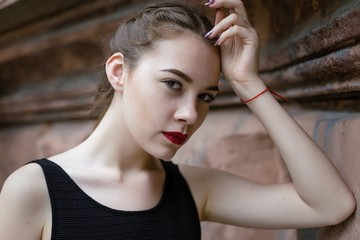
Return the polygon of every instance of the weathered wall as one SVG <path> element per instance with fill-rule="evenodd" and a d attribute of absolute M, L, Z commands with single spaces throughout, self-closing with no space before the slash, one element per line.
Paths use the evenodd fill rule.
<path fill-rule="evenodd" d="M 130 0 L 91 0 L 83 1 L 77 0 L 61 1 L 34 0 L 30 1 L 19 1 L 0 10 L 0 91 L 0 187 L 8 175 L 18 167 L 35 158 L 45 157 L 68 149 L 83 140 L 93 129 L 96 121 L 89 119 L 88 110 L 91 105 L 102 68 L 104 57 L 103 43 L 123 18 L 140 8 L 144 1 Z M 356 0 L 318 0 L 304 1 L 282 0 L 244 1 L 251 20 L 257 29 L 261 38 L 260 65 L 261 74 L 268 86 L 290 100 L 284 106 L 327 153 L 353 190 L 359 202 L 360 196 L 358 185 L 359 180 L 360 144 L 359 132 L 360 118 L 360 2 Z M 235 97 L 227 84 L 222 81 L 220 94 L 202 128 L 179 153 L 174 161 L 223 169 L 264 183 L 288 181 L 288 177 L 276 148 L 254 116 Z M 300 230 L 297 234 L 294 230 L 261 230 L 233 227 L 210 223 L 203 223 L 203 240 L 265 239 L 270 240 L 319 240 L 358 239 L 360 235 L 358 211 L 345 222 L 337 226 L 315 229 Z M 193 0 L 194 4 L 204 3 L 199 0 Z M 210 16 L 214 15 L 205 11 Z"/>
<path fill-rule="evenodd" d="M 0 128 L 0 185 L 2 185 L 6 177 L 17 168 L 32 160 L 53 155 L 54 154 L 62 152 L 78 144 L 87 137 L 94 127 L 94 122 L 84 121 L 77 121 L 75 122 L 69 122 L 49 123 L 20 126 L 6 127 Z"/>
<path fill-rule="evenodd" d="M 213 111 L 197 134 L 184 147 L 176 157 L 175 161 L 204 166 L 209 166 L 226 170 L 259 182 L 288 182 L 288 177 L 283 167 L 281 159 L 275 147 L 264 131 L 263 126 L 245 109 L 233 109 L 225 111 Z M 294 106 L 286 108 L 296 120 L 330 157 L 339 171 L 354 192 L 359 205 L 360 193 L 359 186 L 360 156 L 360 127 L 360 113 L 320 111 L 316 110 L 312 111 Z M 221 239 L 232 240 L 241 238 L 237 236 L 247 236 L 243 239 L 296 239 L 291 231 L 262 231 L 205 223 L 204 239 L 210 240 Z M 360 237 L 359 218 L 359 210 L 346 221 L 340 225 L 317 229 L 308 229 L 299 231 L 297 240 L 356 240 Z"/>

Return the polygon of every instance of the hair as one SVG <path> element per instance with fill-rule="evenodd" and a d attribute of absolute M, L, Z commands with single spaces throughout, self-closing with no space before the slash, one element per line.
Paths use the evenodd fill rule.
<path fill-rule="evenodd" d="M 109 49 L 111 54 L 116 52 L 120 52 L 124 55 L 124 59 L 126 66 L 130 72 L 135 68 L 142 54 L 147 50 L 151 50 L 155 42 L 162 39 L 167 39 L 185 33 L 193 33 L 202 37 L 206 41 L 210 41 L 204 37 L 206 33 L 212 29 L 212 24 L 205 16 L 201 14 L 200 10 L 186 4 L 177 2 L 163 2 L 165 1 L 151 4 L 134 16 L 125 21 L 117 30 L 115 34 L 111 39 Z M 109 106 L 114 95 L 114 90 L 105 75 L 99 84 L 92 113 L 100 119 L 103 117 Z"/>

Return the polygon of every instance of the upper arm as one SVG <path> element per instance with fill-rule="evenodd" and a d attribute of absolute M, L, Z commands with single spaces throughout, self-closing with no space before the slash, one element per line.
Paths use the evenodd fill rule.
<path fill-rule="evenodd" d="M 262 228 L 303 228 L 313 226 L 329 225 L 332 222 L 328 222 L 323 213 L 319 213 L 304 202 L 299 196 L 292 183 L 278 184 L 258 184 L 232 174 L 218 170 L 206 168 L 190 167 L 183 167 L 182 171 L 189 184 L 194 197 L 198 204 L 198 209 L 202 209 L 203 215 L 202 220 L 247 227 Z"/>
<path fill-rule="evenodd" d="M 45 212 L 49 204 L 49 200 L 47 196 L 47 188 L 41 168 L 36 164 L 29 164 L 12 173 L 5 182 L 0 194 L 0 239 L 16 239 L 37 240 L 41 239 L 42 231 L 45 220 Z"/>

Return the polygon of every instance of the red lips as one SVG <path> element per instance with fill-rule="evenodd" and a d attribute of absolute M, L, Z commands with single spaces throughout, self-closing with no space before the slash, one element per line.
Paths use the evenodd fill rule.
<path fill-rule="evenodd" d="M 188 137 L 188 135 L 187 134 L 183 134 L 180 132 L 162 132 L 165 137 L 166 138 L 171 142 L 178 145 L 182 145 L 186 140 Z"/>

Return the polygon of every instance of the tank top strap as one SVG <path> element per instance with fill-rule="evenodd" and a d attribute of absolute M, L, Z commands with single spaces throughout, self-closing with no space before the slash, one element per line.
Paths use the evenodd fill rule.
<path fill-rule="evenodd" d="M 200 225 L 200 221 L 198 213 L 196 204 L 189 186 L 186 180 L 181 173 L 178 165 L 170 161 L 160 160 L 166 172 L 168 180 L 168 183 L 165 191 L 167 191 L 169 200 L 168 203 L 171 203 L 174 208 L 172 209 L 181 209 L 182 213 L 181 214 L 184 218 L 188 219 L 189 226 L 190 226 L 194 229 L 190 230 L 197 234 L 195 234 L 196 237 L 193 239 L 199 239 L 201 234 Z"/>
<path fill-rule="evenodd" d="M 52 226 L 51 239 L 54 239 L 57 234 L 57 227 L 53 227 L 58 225 L 58 213 L 57 209 L 59 208 L 58 204 L 62 202 L 57 201 L 58 195 L 62 195 L 62 191 L 75 192 L 76 190 L 71 183 L 71 179 L 63 170 L 60 166 L 53 162 L 45 158 L 34 160 L 28 163 L 28 164 L 32 163 L 36 163 L 42 168 L 47 186 L 51 205 L 52 221 Z M 59 185 L 68 188 L 66 189 L 59 189 Z"/>

